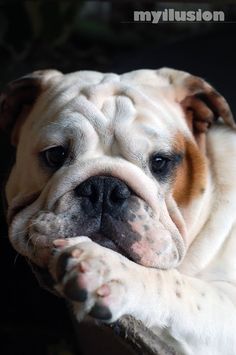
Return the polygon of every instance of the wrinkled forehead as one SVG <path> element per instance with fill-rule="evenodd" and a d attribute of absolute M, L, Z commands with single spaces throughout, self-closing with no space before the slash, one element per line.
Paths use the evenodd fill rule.
<path fill-rule="evenodd" d="M 58 140 L 73 136 L 91 139 L 97 137 L 107 146 L 116 139 L 121 141 L 124 137 L 132 139 L 139 138 L 139 144 L 144 136 L 147 142 L 158 141 L 160 145 L 167 145 L 177 131 L 188 133 L 187 125 L 180 107 L 174 100 L 173 94 L 168 87 L 164 79 L 155 77 L 155 86 L 153 82 L 153 78 L 149 71 L 140 71 L 135 76 L 135 72 L 121 75 L 111 74 L 104 74 L 96 72 L 81 72 L 65 75 L 62 82 L 44 92 L 38 100 L 26 123 L 32 135 L 36 135 L 38 140 L 48 144 L 54 139 Z"/>

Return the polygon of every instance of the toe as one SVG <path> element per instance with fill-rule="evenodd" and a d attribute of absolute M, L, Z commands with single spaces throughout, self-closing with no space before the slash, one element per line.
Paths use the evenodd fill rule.
<path fill-rule="evenodd" d="M 88 294 L 87 290 L 83 288 L 79 287 L 78 278 L 77 274 L 76 276 L 75 274 L 73 277 L 68 280 L 65 284 L 63 288 L 63 292 L 65 296 L 69 299 L 73 301 L 81 302 L 85 302 L 87 300 Z"/>
<path fill-rule="evenodd" d="M 92 308 L 90 312 L 89 311 L 89 315 L 97 319 L 105 321 L 108 321 L 112 319 L 112 314 L 108 307 L 103 305 L 102 304 L 97 302 Z"/>

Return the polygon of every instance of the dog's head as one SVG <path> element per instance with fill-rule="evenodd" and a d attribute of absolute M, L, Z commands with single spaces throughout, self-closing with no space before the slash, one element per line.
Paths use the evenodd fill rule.
<path fill-rule="evenodd" d="M 10 83 L 1 95 L 1 125 L 11 129 L 12 142 L 17 148 L 16 159 L 6 187 L 10 240 L 16 250 L 40 267 L 47 267 L 53 240 L 60 238 L 72 238 L 76 236 L 87 236 L 101 244 L 123 254 L 132 260 L 148 267 L 167 268 L 176 267 L 182 260 L 187 248 L 207 218 L 206 203 L 209 196 L 208 165 L 205 143 L 207 131 L 216 121 L 233 127 L 234 123 L 228 104 L 210 85 L 203 80 L 184 72 L 164 68 L 159 70 L 140 70 L 121 75 L 84 71 L 65 75 L 53 70 L 37 72 Z"/>

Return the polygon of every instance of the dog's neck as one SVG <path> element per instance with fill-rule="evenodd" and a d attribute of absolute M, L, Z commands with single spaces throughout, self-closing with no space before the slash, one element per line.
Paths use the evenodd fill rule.
<path fill-rule="evenodd" d="M 187 213 L 192 215 L 193 219 L 195 213 L 194 223 L 192 223 L 189 229 L 188 239 L 189 247 L 187 255 L 179 268 L 182 272 L 186 272 L 187 274 L 194 275 L 202 271 L 216 256 L 221 245 L 224 244 L 235 222 L 236 198 L 236 184 L 231 182 L 236 180 L 236 155 L 235 157 L 236 148 L 235 133 L 226 127 L 223 132 L 221 127 L 215 127 L 208 133 L 207 140 L 207 155 L 210 161 L 216 163 L 208 165 L 209 173 L 209 177 L 205 195 L 201 202 L 198 201 L 192 202 L 192 207 L 182 211 L 185 218 Z M 198 209 L 195 207 L 198 202 Z M 227 163 L 231 161 L 230 165 Z"/>

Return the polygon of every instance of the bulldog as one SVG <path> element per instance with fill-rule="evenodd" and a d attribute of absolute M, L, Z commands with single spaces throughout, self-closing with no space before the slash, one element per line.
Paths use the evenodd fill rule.
<path fill-rule="evenodd" d="M 55 70 L 38 71 L 10 83 L 1 94 L 1 127 L 10 130 L 11 142 L 16 148 L 16 159 L 6 186 L 6 196 L 8 207 L 9 238 L 14 248 L 28 260 L 44 282 L 56 292 L 72 302 L 76 318 L 81 319 L 87 315 L 105 322 L 113 322 L 126 313 L 140 320 L 176 348 L 179 353 L 197 355 L 236 354 L 236 213 L 236 127 L 228 103 L 213 87 L 201 78 L 173 69 L 163 68 L 158 70 L 138 70 L 120 75 L 88 71 L 81 71 L 65 75 Z"/>

